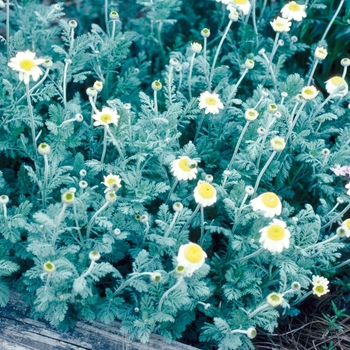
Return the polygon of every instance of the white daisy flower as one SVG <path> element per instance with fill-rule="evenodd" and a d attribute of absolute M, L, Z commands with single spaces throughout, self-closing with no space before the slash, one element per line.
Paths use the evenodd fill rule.
<path fill-rule="evenodd" d="M 118 175 L 114 175 L 110 173 L 108 176 L 104 176 L 104 182 L 102 182 L 106 187 L 105 193 L 106 193 L 111 190 L 113 190 L 113 192 L 115 192 L 122 187 L 121 184 L 121 179 Z"/>
<path fill-rule="evenodd" d="M 213 114 L 217 114 L 219 113 L 219 109 L 223 109 L 224 107 L 220 99 L 218 94 L 206 91 L 202 93 L 198 99 L 199 101 L 199 106 L 200 110 L 205 108 L 205 114 L 211 113 Z"/>
<path fill-rule="evenodd" d="M 30 77 L 32 77 L 33 81 L 37 81 L 43 73 L 40 67 L 37 67 L 46 61 L 43 59 L 35 59 L 36 53 L 28 50 L 24 52 L 18 52 L 16 56 L 10 59 L 8 66 L 14 70 L 19 72 L 19 80 L 24 82 L 25 84 L 29 84 Z"/>
<path fill-rule="evenodd" d="M 261 234 L 261 238 L 259 240 L 260 243 L 263 243 L 263 248 L 269 250 L 270 252 L 274 252 L 281 253 L 284 248 L 288 249 L 290 244 L 289 240 L 290 236 L 290 233 L 288 229 L 286 229 L 286 224 L 283 220 L 273 219 L 273 223 L 270 223 L 270 225 L 259 230 Z"/>
<path fill-rule="evenodd" d="M 284 18 L 282 18 L 278 16 L 278 17 L 273 20 L 273 22 L 270 22 L 271 25 L 275 32 L 287 32 L 289 31 L 291 26 L 291 22 Z"/>
<path fill-rule="evenodd" d="M 348 85 L 345 81 L 345 80 L 338 76 L 334 76 L 334 77 L 326 81 L 326 89 L 329 94 L 332 94 L 337 88 L 339 84 L 339 86 L 338 90 L 333 96 L 343 97 L 344 96 L 348 93 Z"/>
<path fill-rule="evenodd" d="M 232 8 L 237 8 L 242 11 L 244 15 L 247 15 L 249 13 L 251 6 L 251 4 L 249 0 L 229 0 L 224 2 L 227 4 L 228 11 L 229 10 Z"/>
<path fill-rule="evenodd" d="M 295 1 L 292 1 L 283 6 L 283 7 L 281 11 L 282 16 L 290 21 L 293 20 L 298 21 L 302 21 L 302 19 L 306 17 L 306 13 L 305 10 L 306 6 L 297 4 Z"/>
<path fill-rule="evenodd" d="M 301 93 L 302 97 L 306 100 L 311 100 L 315 98 L 318 94 L 319 92 L 316 88 L 315 86 L 304 86 Z"/>
<path fill-rule="evenodd" d="M 253 108 L 248 109 L 245 113 L 245 118 L 246 120 L 251 122 L 256 120 L 259 115 L 258 111 L 257 111 Z"/>
<path fill-rule="evenodd" d="M 271 218 L 275 216 L 276 215 L 281 215 L 282 205 L 278 197 L 275 193 L 271 192 L 267 192 L 260 195 L 256 198 L 252 200 L 251 201 L 250 203 L 252 207 L 253 211 L 255 211 L 260 210 L 264 212 L 264 216 L 267 217 Z"/>
<path fill-rule="evenodd" d="M 348 195 L 350 196 L 350 181 L 346 186 L 345 184 L 345 188 L 348 189 L 347 194 Z"/>
<path fill-rule="evenodd" d="M 283 301 L 283 294 L 278 293 L 274 292 L 272 292 L 266 297 L 266 301 L 270 306 L 275 308 L 279 306 Z"/>
<path fill-rule="evenodd" d="M 95 114 L 91 117 L 95 120 L 94 125 L 95 126 L 107 126 L 112 123 L 116 125 L 117 127 L 118 123 L 118 120 L 120 117 L 114 110 L 108 107 L 103 107 L 101 112 L 99 112 Z"/>
<path fill-rule="evenodd" d="M 313 294 L 318 296 L 319 297 L 326 294 L 331 290 L 328 289 L 328 285 L 329 283 L 328 279 L 321 276 L 312 276 L 312 280 L 313 288 L 312 287 Z"/>
<path fill-rule="evenodd" d="M 346 237 L 350 237 L 350 219 L 345 219 L 347 220 L 343 221 L 342 225 L 340 226 L 343 230 Z"/>
<path fill-rule="evenodd" d="M 210 183 L 200 180 L 194 190 L 194 198 L 196 202 L 197 203 L 202 205 L 203 207 L 210 206 L 216 202 L 217 200 L 217 196 L 215 188 Z"/>
<path fill-rule="evenodd" d="M 185 268 L 186 275 L 190 276 L 194 272 L 200 268 L 204 263 L 207 255 L 199 245 L 191 242 L 180 246 L 177 258 L 178 265 Z"/>
<path fill-rule="evenodd" d="M 193 42 L 192 44 L 191 42 L 191 48 L 192 52 L 196 53 L 200 53 L 202 49 L 202 45 L 201 44 L 197 42 Z"/>
<path fill-rule="evenodd" d="M 191 180 L 196 178 L 198 170 L 196 166 L 197 166 L 197 162 L 186 156 L 182 156 L 177 159 L 171 162 L 171 170 L 174 176 L 179 180 Z"/>

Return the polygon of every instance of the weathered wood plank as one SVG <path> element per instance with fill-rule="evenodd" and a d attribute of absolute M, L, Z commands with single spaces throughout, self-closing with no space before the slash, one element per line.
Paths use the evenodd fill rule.
<path fill-rule="evenodd" d="M 97 322 L 78 322 L 74 330 L 70 332 L 59 332 L 44 322 L 34 320 L 29 317 L 29 310 L 20 299 L 20 297 L 17 293 L 13 293 L 9 303 L 5 308 L 0 309 L 0 350 L 197 350 L 199 349 L 176 342 L 168 345 L 163 338 L 157 335 L 152 335 L 148 344 L 142 344 L 137 341 L 130 341 L 120 330 L 121 326 L 118 322 L 108 325 Z"/>

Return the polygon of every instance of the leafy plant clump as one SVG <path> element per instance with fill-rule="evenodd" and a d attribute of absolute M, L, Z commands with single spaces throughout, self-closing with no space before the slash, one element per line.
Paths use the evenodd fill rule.
<path fill-rule="evenodd" d="M 329 292 L 340 268 L 348 264 L 350 221 L 346 216 L 350 209 L 350 117 L 347 72 L 350 60 L 345 54 L 349 45 L 349 5 L 343 1 L 272 2 L 253 0 L 226 0 L 194 3 L 164 0 L 126 2 L 78 1 L 66 8 L 63 3 L 48 4 L 32 0 L 7 2 L 0 0 L 1 65 L 0 114 L 0 307 L 8 301 L 10 280 L 32 307 L 32 315 L 64 331 L 73 327 L 77 320 L 121 321 L 123 331 L 131 338 L 147 342 L 151 333 L 158 333 L 168 341 L 179 339 L 205 349 L 213 346 L 219 349 L 254 349 L 254 338 L 260 332 L 274 332 L 280 317 L 299 315 L 298 305 L 307 298 L 320 299 Z"/>

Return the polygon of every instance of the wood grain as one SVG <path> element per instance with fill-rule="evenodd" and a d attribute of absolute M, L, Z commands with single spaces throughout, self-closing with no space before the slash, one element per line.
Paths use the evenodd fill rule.
<path fill-rule="evenodd" d="M 129 340 L 120 330 L 121 324 L 117 322 L 108 325 L 97 322 L 78 322 L 74 330 L 70 332 L 59 332 L 44 322 L 34 320 L 29 317 L 29 308 L 24 305 L 20 298 L 19 294 L 13 292 L 9 304 L 4 308 L 0 308 L 0 350 L 89 350 L 199 350 L 196 348 L 176 342 L 167 344 L 161 336 L 155 335 L 151 335 L 149 343 L 143 344 L 137 341 Z"/>

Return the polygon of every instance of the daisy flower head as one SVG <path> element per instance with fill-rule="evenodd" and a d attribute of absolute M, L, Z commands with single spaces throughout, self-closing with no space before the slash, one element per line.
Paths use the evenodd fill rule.
<path fill-rule="evenodd" d="M 122 187 L 121 184 L 121 178 L 117 175 L 113 175 L 111 172 L 108 176 L 104 176 L 104 182 L 102 182 L 106 187 L 105 193 L 106 193 L 112 190 L 115 192 Z"/>
<path fill-rule="evenodd" d="M 266 301 L 268 305 L 275 308 L 279 306 L 283 301 L 283 295 L 279 293 L 273 292 L 266 297 Z"/>
<path fill-rule="evenodd" d="M 350 237 L 350 219 L 346 219 L 342 224 L 342 225 L 339 227 L 343 230 L 344 234 L 347 238 Z"/>
<path fill-rule="evenodd" d="M 298 21 L 302 21 L 302 19 L 306 17 L 306 13 L 305 10 L 306 6 L 297 4 L 295 1 L 292 1 L 283 6 L 283 7 L 281 11 L 282 17 L 288 19 L 289 21 L 293 20 Z"/>
<path fill-rule="evenodd" d="M 284 138 L 278 136 L 274 136 L 270 141 L 271 146 L 274 151 L 279 152 L 283 151 L 286 145 Z"/>
<path fill-rule="evenodd" d="M 257 111 L 253 108 L 248 109 L 245 113 L 245 119 L 250 122 L 255 121 L 259 115 L 258 111 Z"/>
<path fill-rule="evenodd" d="M 10 59 L 8 66 L 14 70 L 19 72 L 19 80 L 24 82 L 25 84 L 29 84 L 30 77 L 32 77 L 33 81 L 37 81 L 43 73 L 39 66 L 46 60 L 42 59 L 35 59 L 36 53 L 28 50 L 24 52 L 18 52 L 16 56 Z"/>
<path fill-rule="evenodd" d="M 116 125 L 117 127 L 118 123 L 118 120 L 120 117 L 114 110 L 108 107 L 103 107 L 101 112 L 97 112 L 95 115 L 94 113 L 92 117 L 95 121 L 93 126 L 104 126 L 108 127 L 111 123 Z"/>
<path fill-rule="evenodd" d="M 270 223 L 270 225 L 258 231 L 262 234 L 258 242 L 263 243 L 263 248 L 268 250 L 273 253 L 278 252 L 276 253 L 281 253 L 284 248 L 288 250 L 290 243 L 290 231 L 286 228 L 286 224 L 283 220 L 273 219 L 273 223 Z"/>
<path fill-rule="evenodd" d="M 321 276 L 312 276 L 312 280 L 313 288 L 312 287 L 313 294 L 318 296 L 319 297 L 320 297 L 326 294 L 330 291 L 328 288 L 329 281 L 328 280 L 328 279 Z"/>
<path fill-rule="evenodd" d="M 303 87 L 301 94 L 304 99 L 307 100 L 311 100 L 315 98 L 318 94 L 320 92 L 315 88 L 317 87 L 310 85 L 312 86 L 307 86 Z"/>
<path fill-rule="evenodd" d="M 201 44 L 197 42 L 193 42 L 192 44 L 191 42 L 191 49 L 193 53 L 200 53 L 202 49 L 202 45 Z"/>
<path fill-rule="evenodd" d="M 314 54 L 316 59 L 320 60 L 324 60 L 328 54 L 328 51 L 323 47 L 317 47 Z"/>
<path fill-rule="evenodd" d="M 250 203 L 252 207 L 253 211 L 255 211 L 260 210 L 264 212 L 264 216 L 267 217 L 272 218 L 276 215 L 281 215 L 282 205 L 278 197 L 275 193 L 271 192 L 267 192 L 260 195 L 256 198 L 252 200 L 251 201 Z"/>
<path fill-rule="evenodd" d="M 206 91 L 202 93 L 198 99 L 199 101 L 199 106 L 200 110 L 205 108 L 205 114 L 211 113 L 213 114 L 217 114 L 221 111 L 218 110 L 224 108 L 223 104 L 220 99 L 218 94 Z"/>
<path fill-rule="evenodd" d="M 347 194 L 348 195 L 350 196 L 350 184 L 349 182 L 346 186 L 345 184 L 345 188 L 348 189 Z"/>
<path fill-rule="evenodd" d="M 217 200 L 217 194 L 215 189 L 214 186 L 207 182 L 200 180 L 194 190 L 194 198 L 196 202 L 204 207 L 210 206 L 216 202 Z"/>
<path fill-rule="evenodd" d="M 178 158 L 171 162 L 171 171 L 175 177 L 179 180 L 191 180 L 196 178 L 198 170 L 197 167 L 197 162 L 186 156 L 181 156 Z"/>
<path fill-rule="evenodd" d="M 270 23 L 272 27 L 275 32 L 287 32 L 289 31 L 291 26 L 291 22 L 284 18 L 278 16 L 278 17 L 273 20 L 273 22 L 270 22 Z"/>
<path fill-rule="evenodd" d="M 240 10 L 245 15 L 247 15 L 249 13 L 251 6 L 251 4 L 249 0 L 231 0 L 227 1 L 227 7 L 229 11 L 231 8 L 235 8 Z"/>
<path fill-rule="evenodd" d="M 335 76 L 325 82 L 326 84 L 326 89 L 329 94 L 333 94 L 333 96 L 341 97 L 345 96 L 348 92 L 348 85 L 345 81 L 344 79 L 343 79 L 339 76 Z M 334 93 L 337 88 L 337 90 L 335 94 Z"/>
<path fill-rule="evenodd" d="M 199 245 L 191 242 L 180 246 L 178 253 L 177 260 L 178 266 L 184 267 L 187 276 L 190 276 L 201 267 L 204 263 L 207 255 Z"/>

